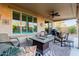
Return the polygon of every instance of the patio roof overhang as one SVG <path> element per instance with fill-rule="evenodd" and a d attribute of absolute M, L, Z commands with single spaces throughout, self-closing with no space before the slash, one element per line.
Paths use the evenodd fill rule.
<path fill-rule="evenodd" d="M 16 4 L 12 4 L 18 6 L 22 8 L 30 11 L 36 14 L 38 14 L 42 16 L 53 20 L 54 21 L 59 21 L 69 19 L 75 19 L 76 17 L 76 15 L 77 11 L 76 13 L 77 8 L 77 4 L 75 3 L 14 3 Z M 53 19 L 49 17 L 49 11 L 52 11 L 50 10 L 54 10 L 58 12 L 59 12 L 60 16 L 57 16 L 53 18 Z"/>

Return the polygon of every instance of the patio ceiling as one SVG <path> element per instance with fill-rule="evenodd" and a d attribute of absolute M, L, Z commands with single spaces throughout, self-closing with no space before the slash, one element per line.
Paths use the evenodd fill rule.
<path fill-rule="evenodd" d="M 33 12 L 34 13 L 38 14 L 44 17 L 50 18 L 49 15 L 49 11 L 54 10 L 58 12 L 59 12 L 60 16 L 57 16 L 52 19 L 55 20 L 61 20 L 68 19 L 72 19 L 76 18 L 76 4 L 74 3 L 62 3 L 64 4 L 60 3 L 16 3 L 15 5 L 19 6 L 25 9 L 27 9 Z"/>

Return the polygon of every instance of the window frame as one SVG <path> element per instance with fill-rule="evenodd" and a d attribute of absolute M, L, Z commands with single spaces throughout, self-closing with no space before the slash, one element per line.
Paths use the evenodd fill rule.
<path fill-rule="evenodd" d="M 22 11 L 12 10 L 12 20 L 15 20 L 13 19 L 13 11 L 20 13 L 20 23 L 22 23 L 22 14 L 24 14 L 27 15 L 27 19 L 26 20 L 27 21 L 26 24 L 28 24 L 28 16 L 32 16 L 32 24 L 34 20 L 33 20 L 35 18 L 37 19 L 37 17 L 36 16 L 28 15 L 25 12 L 22 12 Z M 31 34 L 35 32 L 32 28 L 32 32 L 30 32 L 28 30 L 26 30 L 27 31 L 27 33 L 24 33 L 22 32 L 22 24 L 20 24 L 20 33 L 13 33 L 13 25 L 12 25 L 12 34 Z M 28 25 L 25 25 L 28 26 Z M 34 24 L 33 24 L 34 25 Z M 38 26 L 38 25 L 37 25 Z M 33 27 L 34 27 L 34 26 Z"/>

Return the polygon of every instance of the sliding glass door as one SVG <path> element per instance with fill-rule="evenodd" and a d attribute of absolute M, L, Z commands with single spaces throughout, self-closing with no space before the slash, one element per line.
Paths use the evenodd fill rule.
<path fill-rule="evenodd" d="M 52 27 L 52 23 L 49 21 L 45 21 L 45 31 L 49 34 L 50 34 Z"/>

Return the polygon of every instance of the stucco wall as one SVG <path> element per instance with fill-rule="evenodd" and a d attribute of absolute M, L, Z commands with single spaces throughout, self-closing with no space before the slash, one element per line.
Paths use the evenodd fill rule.
<path fill-rule="evenodd" d="M 21 10 L 21 8 L 15 7 L 17 6 L 12 7 L 5 4 L 4 6 L 4 4 L 0 4 L 0 11 L 1 19 L 0 20 L 4 20 L 2 19 L 8 20 L 9 24 L 2 24 L 2 22 L 0 22 L 0 33 L 9 33 L 7 34 L 12 35 L 12 10 L 16 10 L 19 11 L 17 10 L 33 15 L 31 16 L 36 16 L 37 17 L 38 27 L 38 32 L 45 30 L 45 23 L 44 25 L 45 21 L 45 18 L 42 17 L 34 14 L 35 13 L 30 13 L 27 11 Z"/>
<path fill-rule="evenodd" d="M 0 22 L 1 20 L 0 25 L 0 33 L 8 33 L 10 36 L 11 32 L 11 10 L 5 5 L 0 4 L 0 13 L 1 17 Z M 3 20 L 6 20 L 10 23 L 7 24 L 3 23 Z"/>
<path fill-rule="evenodd" d="M 38 24 L 38 32 L 46 30 L 45 29 L 45 19 L 41 17 L 37 17 L 38 21 L 37 20 Z"/>

